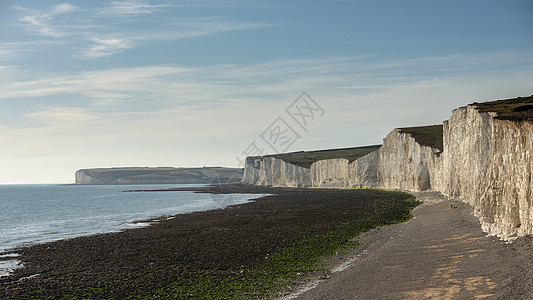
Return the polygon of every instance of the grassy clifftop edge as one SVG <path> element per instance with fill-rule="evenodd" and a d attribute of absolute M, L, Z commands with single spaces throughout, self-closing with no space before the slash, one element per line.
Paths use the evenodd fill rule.
<path fill-rule="evenodd" d="M 145 182 L 150 184 L 157 183 L 208 183 L 214 180 L 219 180 L 222 182 L 238 180 L 242 177 L 243 169 L 239 168 L 215 167 L 181 168 L 169 167 L 123 167 L 119 168 L 105 168 L 81 169 L 76 172 L 79 176 L 76 176 L 76 184 L 90 184 L 80 179 L 85 175 L 107 184 L 136 183 L 141 183 Z"/>

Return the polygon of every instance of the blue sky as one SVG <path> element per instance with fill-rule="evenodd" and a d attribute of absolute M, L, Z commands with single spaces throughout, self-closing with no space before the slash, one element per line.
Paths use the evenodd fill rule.
<path fill-rule="evenodd" d="M 120 1 L 8 1 L 0 1 L 0 183 L 53 183 L 72 182 L 74 171 L 81 168 L 127 166 L 239 166 L 239 160 L 252 143 L 266 152 L 274 152 L 262 134 L 280 118 L 300 136 L 286 151 L 293 151 L 378 144 L 392 128 L 440 123 L 449 117 L 452 109 L 476 101 L 508 98 L 533 94 L 533 1 L 486 0 L 458 1 L 312 0 L 258 1 L 231 0 L 165 1 L 132 0 Z M 325 113 L 313 117 L 303 129 L 285 111 L 305 91 Z"/>

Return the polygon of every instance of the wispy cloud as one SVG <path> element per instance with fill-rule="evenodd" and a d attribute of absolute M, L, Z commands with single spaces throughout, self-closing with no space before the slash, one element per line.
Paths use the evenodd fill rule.
<path fill-rule="evenodd" d="M 477 64 L 468 69 L 467 61 L 481 61 L 500 56 L 494 52 L 475 56 L 458 55 L 446 59 L 420 58 L 397 63 L 393 61 L 384 63 L 372 56 L 312 59 L 287 59 L 247 65 L 214 65 L 192 68 L 173 66 L 154 66 L 110 69 L 53 77 L 44 75 L 30 80 L 16 80 L 0 81 L 0 99 L 10 99 L 14 103 L 44 103 L 46 98 L 53 99 L 54 107 L 36 107 L 39 111 L 28 111 L 19 118 L 32 120 L 36 130 L 67 132 L 84 124 L 79 130 L 94 136 L 97 131 L 102 142 L 140 138 L 166 140 L 172 135 L 175 140 L 241 136 L 261 130 L 283 111 L 298 94 L 305 90 L 315 97 L 334 119 L 321 126 L 326 130 L 339 132 L 339 136 L 351 134 L 345 124 L 363 127 L 380 117 L 380 128 L 368 128 L 359 135 L 366 140 L 353 143 L 376 143 L 375 136 L 382 137 L 392 126 L 412 126 L 412 119 L 424 123 L 437 123 L 448 118 L 450 109 L 472 101 L 486 100 L 531 94 L 530 87 L 533 75 L 528 67 L 516 73 L 516 66 L 533 66 L 533 59 L 525 57 L 525 53 L 514 53 L 507 69 L 481 69 Z M 0 127 L 8 123 L 13 133 L 19 121 L 12 119 L 14 123 L 0 122 Z M 382 107 L 389 107 L 386 113 Z M 182 131 L 175 128 L 187 128 Z"/>
<path fill-rule="evenodd" d="M 77 10 L 77 7 L 68 3 L 62 3 L 51 8 L 49 15 L 53 16 L 56 15 L 65 13 L 72 12 Z"/>
<path fill-rule="evenodd" d="M 42 35 L 49 36 L 57 38 L 64 36 L 64 34 L 53 28 L 48 24 L 46 24 L 46 21 L 49 21 L 36 16 L 24 16 L 19 20 L 26 24 L 26 28 L 30 31 L 32 31 L 38 33 Z"/>
<path fill-rule="evenodd" d="M 215 99 L 222 101 L 230 99 L 249 99 L 264 95 L 265 99 L 282 98 L 302 90 L 313 89 L 336 94 L 392 89 L 398 86 L 420 84 L 427 86 L 429 79 L 442 78 L 461 78 L 467 74 L 481 78 L 493 73 L 491 66 L 483 62 L 500 57 L 511 72 L 516 66 L 533 65 L 533 59 L 527 57 L 528 53 L 508 53 L 502 54 L 488 53 L 475 56 L 457 55 L 446 59 L 430 58 L 383 62 L 371 55 L 339 58 L 303 59 L 285 59 L 253 64 L 235 65 L 213 65 L 194 68 L 185 68 L 177 66 L 154 66 L 110 69 L 53 77 L 45 76 L 38 78 L 0 83 L 1 98 L 38 97 L 69 94 L 78 94 L 83 95 L 95 103 L 110 105 L 109 99 L 135 99 L 139 102 L 150 101 L 155 104 L 187 103 L 199 100 L 211 101 Z M 97 40 L 103 45 L 92 55 L 104 55 L 109 51 L 129 45 L 121 40 Z M 497 67 L 498 73 L 503 75 L 505 69 Z M 502 57 L 512 57 L 505 61 Z"/>
<path fill-rule="evenodd" d="M 19 20 L 23 25 L 26 30 L 41 35 L 57 38 L 63 37 L 67 34 L 59 26 L 54 25 L 54 18 L 59 15 L 76 11 L 77 7 L 67 3 L 63 3 L 52 7 L 49 11 L 42 12 L 31 10 L 18 6 L 14 8 L 17 10 L 22 11 L 25 15 L 19 18 Z"/>
<path fill-rule="evenodd" d="M 26 114 L 25 116 L 29 118 L 46 124 L 55 126 L 68 124 L 70 126 L 73 124 L 91 120 L 97 119 L 98 117 L 88 112 L 88 110 L 83 108 L 69 107 L 52 107 L 45 110 Z"/>
<path fill-rule="evenodd" d="M 121 53 L 129 49 L 139 47 L 150 43 L 212 35 L 223 32 L 260 29 L 268 27 L 273 25 L 268 23 L 227 20 L 216 17 L 183 18 L 178 16 L 170 15 L 153 24 L 143 24 L 143 30 L 138 29 L 141 15 L 148 15 L 166 13 L 168 9 L 183 4 L 167 3 L 148 3 L 141 0 L 128 0 L 124 1 L 114 1 L 109 6 L 102 8 L 85 9 L 66 3 L 53 6 L 45 10 L 36 10 L 15 5 L 14 9 L 20 12 L 18 23 L 26 32 L 52 38 L 66 42 L 70 49 L 74 49 L 73 57 L 84 59 L 100 59 Z M 0 48 L 0 55 L 5 56 L 12 54 Z M 117 18 L 117 16 L 128 16 L 128 18 Z M 182 5 L 192 5 L 186 3 Z"/>
<path fill-rule="evenodd" d="M 134 43 L 130 40 L 123 39 L 119 38 L 98 38 L 94 37 L 89 39 L 92 43 L 89 49 L 84 52 L 83 56 L 87 58 L 98 58 L 107 57 L 114 54 L 118 53 L 126 49 L 134 47 Z"/>
<path fill-rule="evenodd" d="M 93 59 L 107 57 L 124 51 L 131 48 L 139 47 L 145 44 L 161 41 L 166 41 L 182 39 L 187 39 L 204 36 L 212 35 L 223 32 L 256 29 L 268 27 L 273 25 L 263 23 L 222 21 L 216 18 L 204 18 L 200 19 L 175 20 L 167 25 L 166 29 L 148 32 L 134 31 L 125 31 L 113 34 L 92 35 L 87 38 L 88 43 L 87 49 L 77 56 L 86 59 Z"/>
<path fill-rule="evenodd" d="M 5 61 L 11 61 L 19 59 L 25 55 L 25 54 L 37 51 L 41 51 L 45 47 L 62 43 L 61 41 L 53 40 L 35 40 L 37 41 L 19 42 L 12 42 L 0 43 L 0 59 L 5 59 Z"/>
<path fill-rule="evenodd" d="M 166 84 L 168 76 L 177 76 L 182 73 L 188 71 L 188 69 L 176 67 L 153 66 L 155 67 L 139 67 L 86 72 L 68 76 L 48 77 L 38 78 L 33 80 L 19 81 L 9 83 L 5 82 L 0 85 L 7 93 L 1 93 L 0 98 L 35 97 L 40 97 L 72 93 L 76 94 L 87 95 L 98 98 L 102 97 L 106 97 L 111 94 L 118 96 L 130 97 L 131 93 L 146 92 L 152 89 L 156 90 L 161 87 L 157 84 Z"/>
<path fill-rule="evenodd" d="M 200 18 L 198 19 L 188 19 L 176 20 L 170 24 L 172 30 L 165 32 L 156 33 L 150 36 L 146 36 L 146 39 L 158 39 L 165 40 L 203 36 L 223 32 L 256 29 L 265 28 L 274 26 L 273 24 L 254 22 L 240 22 L 226 21 L 215 18 Z"/>
<path fill-rule="evenodd" d="M 152 14 L 160 11 L 164 8 L 175 5 L 169 4 L 148 4 L 140 0 L 129 0 L 127 1 L 113 1 L 108 7 L 102 8 L 99 12 L 99 14 L 104 15 L 117 15 L 124 16 L 141 15 Z"/>
<path fill-rule="evenodd" d="M 13 43 L 0 43 L 0 58 L 5 59 L 12 58 L 17 56 L 21 53 L 15 49 L 18 47 L 16 47 L 17 45 Z"/>

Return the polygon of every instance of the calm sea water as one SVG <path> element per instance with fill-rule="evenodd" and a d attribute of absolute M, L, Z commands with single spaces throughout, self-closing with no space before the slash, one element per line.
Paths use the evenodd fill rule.
<path fill-rule="evenodd" d="M 204 194 L 189 192 L 124 192 L 125 190 L 158 189 L 173 187 L 188 187 L 201 185 L 163 185 L 101 186 L 69 185 L 65 186 L 53 185 L 0 185 L 0 253 L 16 247 L 86 235 L 120 231 L 126 229 L 147 225 L 133 222 L 150 218 L 218 208 L 233 204 L 243 203 L 262 196 L 257 194 L 225 195 Z M 5 273 L 15 264 L 17 260 L 5 261 L 0 255 L 0 275 Z"/>

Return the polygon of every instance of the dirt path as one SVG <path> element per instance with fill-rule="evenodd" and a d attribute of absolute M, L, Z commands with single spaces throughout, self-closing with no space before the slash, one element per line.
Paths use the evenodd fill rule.
<path fill-rule="evenodd" d="M 345 270 L 333 273 L 326 279 L 321 280 L 316 286 L 298 295 L 293 294 L 284 299 L 456 299 L 533 299 L 531 292 L 531 238 L 522 238 L 510 246 L 494 237 L 488 237 L 481 231 L 478 220 L 471 214 L 472 208 L 464 203 L 444 200 L 433 204 L 424 204 L 413 211 L 414 218 L 406 223 L 373 230 L 359 237 L 362 245 L 347 259 L 353 261 Z"/>

